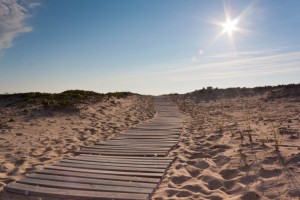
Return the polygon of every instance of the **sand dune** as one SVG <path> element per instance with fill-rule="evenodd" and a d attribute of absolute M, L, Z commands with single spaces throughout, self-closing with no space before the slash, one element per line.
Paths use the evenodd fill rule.
<path fill-rule="evenodd" d="M 76 105 L 76 111 L 68 109 L 52 110 L 46 110 L 35 104 L 31 104 L 26 107 L 26 112 L 24 112 L 24 107 L 19 104 L 11 106 L 6 106 L 13 100 L 1 100 L 0 111 L 0 120 L 1 124 L 0 133 L 0 191 L 3 185 L 21 178 L 27 173 L 31 173 L 66 157 L 74 156 L 73 152 L 85 146 L 110 138 L 129 128 L 154 116 L 155 112 L 150 97 L 145 97 L 134 95 L 123 98 L 117 98 L 113 97 L 94 102 L 87 102 Z M 4 192 L 0 192 L 0 199 L 8 199 L 9 197 L 5 196 Z"/>
<path fill-rule="evenodd" d="M 214 200 L 229 199 L 253 200 L 258 199 L 274 199 L 287 200 L 300 198 L 300 111 L 300 85 L 293 86 L 265 87 L 253 89 L 232 89 L 222 90 L 209 88 L 182 95 L 170 95 L 169 97 L 187 116 L 179 143 L 169 154 L 177 158 L 158 187 L 153 196 L 152 200 L 163 200 L 210 199 Z M 131 96 L 123 99 L 112 98 L 96 103 L 80 104 L 76 113 L 66 110 L 62 112 L 44 111 L 31 107 L 25 114 L 21 108 L 1 106 L 0 153 L 0 184 L 4 184 L 20 178 L 26 173 L 33 172 L 61 159 L 73 155 L 73 151 L 97 141 L 113 137 L 120 132 L 152 117 L 155 113 L 149 97 Z M 13 196 L 0 192 L 0 199 L 19 199 L 19 197 Z M 25 198 L 31 200 L 41 199 L 35 197 Z M 43 200 L 55 200 L 52 198 L 43 198 Z"/>
<path fill-rule="evenodd" d="M 231 91 L 211 91 L 211 94 L 195 92 L 194 94 L 172 96 L 173 101 L 177 103 L 182 110 L 190 116 L 185 123 L 184 131 L 178 146 L 170 155 L 177 155 L 178 159 L 171 167 L 152 199 L 158 200 L 169 199 L 212 199 L 216 200 L 223 199 L 240 199 L 244 200 L 267 199 L 300 199 L 300 153 L 299 149 L 300 143 L 300 99 L 299 86 L 293 89 L 281 88 L 275 90 L 269 89 L 261 93 L 251 90 L 246 91 L 247 94 L 235 91 L 233 96 Z M 280 145 L 287 146 L 278 146 L 279 150 L 275 152 L 276 136 Z"/>

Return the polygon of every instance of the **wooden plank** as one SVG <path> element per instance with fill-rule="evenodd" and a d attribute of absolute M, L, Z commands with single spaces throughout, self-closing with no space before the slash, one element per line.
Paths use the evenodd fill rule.
<path fill-rule="evenodd" d="M 123 138 L 117 139 L 119 138 L 113 138 L 115 139 L 111 139 L 111 141 L 116 142 L 114 141 L 124 142 L 124 141 L 128 143 L 132 142 L 133 143 L 139 143 L 148 144 L 146 143 L 150 144 L 155 143 L 160 144 L 164 144 L 168 143 L 169 144 L 173 144 L 178 143 L 178 140 L 170 139 L 150 139 L 152 138 L 146 139 L 130 139 L 126 138 L 128 139 Z"/>
<path fill-rule="evenodd" d="M 127 133 L 121 134 L 114 138 L 116 138 L 124 136 L 142 136 L 151 138 L 152 137 L 162 137 L 164 139 L 169 139 L 171 137 L 177 137 L 177 139 L 180 135 L 181 134 L 173 133 L 168 133 L 164 134 L 158 133 L 157 134 L 145 133 L 140 132 L 135 134 L 133 133 Z"/>
<path fill-rule="evenodd" d="M 93 157 L 88 157 L 85 155 L 78 155 L 80 156 L 72 157 L 71 157 L 66 160 L 84 160 L 92 162 L 100 162 L 113 163 L 117 163 L 140 164 L 144 164 L 153 165 L 154 163 L 157 164 L 167 165 L 171 162 L 170 161 L 160 160 L 140 160 L 140 157 L 139 157 L 136 159 L 109 159 Z"/>
<path fill-rule="evenodd" d="M 159 132 L 168 131 L 177 132 L 181 132 L 183 128 L 182 126 L 174 125 L 167 125 L 167 126 L 163 123 L 167 123 L 169 122 L 164 122 L 161 124 L 156 124 L 152 123 L 148 125 L 134 127 L 124 132 L 135 132 L 146 131 L 151 132 L 155 131 Z"/>
<path fill-rule="evenodd" d="M 129 134 L 135 135 L 139 135 L 137 134 L 142 135 L 179 135 L 183 132 L 182 131 L 174 130 L 162 130 L 162 131 L 160 130 L 156 131 L 158 130 L 149 131 L 141 129 L 134 131 L 130 130 L 122 133 L 119 135 L 126 135 L 124 134 L 131 135 Z"/>
<path fill-rule="evenodd" d="M 94 191 L 115 192 L 124 192 L 128 193 L 145 194 L 149 194 L 151 193 L 153 189 L 149 188 L 139 188 L 131 187 L 119 186 L 101 185 L 89 183 L 90 184 L 67 182 L 65 182 L 48 180 L 44 180 L 31 178 L 24 178 L 19 180 L 18 179 L 17 183 L 30 184 L 30 185 L 51 187 L 65 189 L 81 190 L 83 191 L 87 190 L 88 191 Z"/>
<path fill-rule="evenodd" d="M 138 157 L 126 156 L 127 157 L 120 156 L 122 157 L 118 156 L 110 156 L 102 155 L 104 156 L 100 155 L 102 156 L 94 155 L 83 155 L 86 157 L 100 158 L 117 159 L 137 159 L 137 158 Z M 162 157 L 164 158 L 156 157 L 139 157 L 138 159 L 141 160 L 147 160 L 154 161 L 154 162 L 158 160 L 169 161 L 171 161 L 175 159 L 175 157 Z"/>
<path fill-rule="evenodd" d="M 73 163 L 61 162 L 53 165 L 54 166 L 59 166 L 76 168 L 87 169 L 104 170 L 118 171 L 131 172 L 131 171 L 138 172 L 149 172 L 162 173 L 166 170 L 164 169 L 148 168 L 143 168 L 131 167 L 125 168 L 127 167 L 108 166 L 101 165 L 97 164 L 93 165 L 87 164 L 79 164 Z"/>
<path fill-rule="evenodd" d="M 142 148 L 146 149 L 150 148 L 163 149 L 168 149 L 173 146 L 171 145 L 167 145 L 147 144 L 131 145 L 131 146 L 128 144 L 120 145 L 122 144 L 116 145 L 112 145 L 108 144 L 104 145 L 100 145 L 96 144 L 97 145 L 93 145 L 93 147 L 104 148 L 127 148 L 138 149 Z"/>
<path fill-rule="evenodd" d="M 46 196 L 60 198 L 68 198 L 77 199 L 82 198 L 90 200 L 97 200 L 101 197 L 102 200 L 109 200 L 113 199 L 118 200 L 136 200 L 147 199 L 149 194 L 120 193 L 105 192 L 89 191 L 73 190 L 63 189 L 54 188 L 42 187 L 38 187 L 30 185 L 18 183 L 10 183 L 9 186 L 4 186 L 5 191 L 28 195 L 38 196 Z"/>
<path fill-rule="evenodd" d="M 103 180 L 108 180 L 125 181 L 132 182 L 153 183 L 157 183 L 159 180 L 159 178 L 148 178 L 144 177 L 128 176 L 115 175 L 103 174 L 98 174 L 86 172 L 80 172 L 64 171 L 60 169 L 58 170 L 45 169 L 43 170 L 37 171 L 36 174 L 41 174 L 63 176 L 75 177 L 79 177 Z"/>
<path fill-rule="evenodd" d="M 108 146 L 125 147 L 151 147 L 156 148 L 154 147 L 161 148 L 169 148 L 177 144 L 178 143 L 174 144 L 175 143 L 171 144 L 138 144 L 122 143 L 111 143 L 107 144 L 103 143 L 104 144 L 95 144 L 95 146 Z"/>
<path fill-rule="evenodd" d="M 66 182 L 82 183 L 91 184 L 103 185 L 118 186 L 133 187 L 138 188 L 152 188 L 156 187 L 157 184 L 153 183 L 147 183 L 137 182 L 125 181 L 117 180 L 119 181 L 113 180 L 98 179 L 84 178 L 77 177 L 61 176 L 54 175 L 38 174 L 30 174 L 26 176 L 29 178 L 57 181 Z"/>
<path fill-rule="evenodd" d="M 172 139 L 172 140 L 180 138 L 177 136 L 167 136 L 169 137 L 163 136 L 148 136 L 138 135 L 134 136 L 126 135 L 122 135 L 124 136 L 120 136 L 114 139 L 144 139 L 142 140 L 151 139 L 164 139 L 162 140 L 168 139 L 168 140 Z"/>
<path fill-rule="evenodd" d="M 111 140 L 108 140 L 104 142 L 97 142 L 94 144 L 110 144 L 119 143 L 117 142 L 122 143 L 120 142 L 124 143 L 141 144 L 146 144 L 144 143 L 153 144 L 163 144 L 178 143 L 178 140 L 165 140 L 167 139 L 161 140 L 157 140 L 159 139 L 153 140 L 144 140 L 138 139 L 140 140 L 134 139 L 128 139 L 125 141 L 124 139 L 123 141 L 114 139 L 109 139 Z"/>
<path fill-rule="evenodd" d="M 143 152 L 166 152 L 171 148 L 154 148 L 145 146 L 140 148 L 136 147 L 130 148 L 129 146 L 125 147 L 111 147 L 111 149 L 108 145 L 108 147 L 90 146 L 87 146 L 89 147 L 84 147 L 80 150 L 91 150 L 108 151 L 120 151 L 120 150 L 124 152 L 138 152 L 136 151 Z"/>
<path fill-rule="evenodd" d="M 108 146 L 106 147 L 112 146 L 128 148 L 131 147 L 136 148 L 142 147 L 149 148 L 171 148 L 173 146 L 179 144 L 177 143 L 160 144 L 154 144 L 156 145 L 149 143 L 137 144 L 133 144 L 130 146 L 130 143 L 120 142 L 119 142 L 112 144 L 108 144 L 104 145 L 102 144 L 97 144 L 95 145 L 104 146 Z"/>
<path fill-rule="evenodd" d="M 174 130 L 173 129 L 177 130 L 181 130 L 182 128 L 182 126 L 179 126 L 177 122 L 176 123 L 164 122 L 159 124 L 154 122 L 151 122 L 151 124 L 146 124 L 134 127 L 129 130 L 129 131 L 132 130 L 148 129 L 151 130 L 165 130 L 164 126 L 165 127 L 174 127 L 170 129 Z M 168 125 L 164 124 L 167 123 L 168 123 Z M 157 125 L 161 125 L 162 126 L 157 126 Z"/>
<path fill-rule="evenodd" d="M 164 174 L 162 173 L 155 173 L 137 172 L 128 172 L 120 171 L 102 170 L 89 169 L 75 168 L 70 167 L 52 166 L 46 166 L 45 169 L 51 169 L 68 171 L 79 172 L 86 172 L 98 174 L 106 174 L 117 175 L 134 176 L 143 177 L 160 178 Z"/>
<path fill-rule="evenodd" d="M 71 160 L 63 160 L 59 163 L 74 163 L 81 164 L 96 165 L 109 166 L 126 167 L 144 168 L 150 168 L 165 169 L 167 165 L 163 164 L 164 165 L 160 164 L 146 165 L 134 163 L 132 164 L 116 163 L 94 162 L 85 161 Z"/>
<path fill-rule="evenodd" d="M 148 137 L 157 137 L 165 139 L 174 138 L 179 138 L 180 136 L 180 134 L 171 133 L 169 134 L 163 134 L 159 133 L 155 134 L 151 134 L 143 135 L 143 133 L 135 133 L 137 134 L 131 133 L 123 133 L 125 134 L 121 134 L 117 137 L 130 137 L 128 136 L 133 137 L 142 136 L 150 138 Z"/>
<path fill-rule="evenodd" d="M 156 142 L 163 143 L 178 142 L 178 140 L 177 139 L 169 138 L 156 139 L 150 138 L 133 139 L 128 139 L 127 137 L 126 141 L 127 139 L 127 142 L 132 142 L 136 143 L 143 142 L 153 143 Z M 117 137 L 115 138 L 113 138 L 109 141 L 124 140 L 124 139 L 118 139 L 118 137 Z"/>
<path fill-rule="evenodd" d="M 161 157 L 165 156 L 167 152 L 165 153 L 148 153 L 144 152 L 146 153 L 140 152 L 134 153 L 118 152 L 110 152 L 94 151 L 83 150 L 79 150 L 74 152 L 77 152 L 75 153 L 82 154 L 86 154 L 103 155 L 116 155 L 114 156 L 118 155 L 131 156 L 143 156 L 147 157 L 145 156 L 154 157 L 159 157 L 157 156 Z"/>
<path fill-rule="evenodd" d="M 126 149 L 105 149 L 89 147 L 85 147 L 80 150 L 86 151 L 84 150 L 91 151 L 99 151 L 100 153 L 103 152 L 114 152 L 131 153 L 167 153 L 168 151 L 169 150 L 164 150 L 148 149 L 128 149 L 130 148 Z"/>
<path fill-rule="evenodd" d="M 158 150 L 162 150 L 167 151 L 171 148 L 165 147 L 160 147 L 138 146 L 132 146 L 134 147 L 126 146 L 106 146 L 98 145 L 94 145 L 92 146 L 88 146 L 84 148 L 93 148 L 106 150 L 107 148 L 107 150 L 111 149 L 118 150 L 155 150 L 153 149 Z"/>
<path fill-rule="evenodd" d="M 177 141 L 171 140 L 173 141 L 165 140 L 158 140 L 160 139 L 152 140 L 141 140 L 133 139 L 121 140 L 117 140 L 113 139 L 115 140 L 110 140 L 103 142 L 98 142 L 94 144 L 97 145 L 110 145 L 119 144 L 117 145 L 123 144 L 142 145 L 148 144 L 151 145 L 165 145 L 176 144 L 179 142 Z"/>
<path fill-rule="evenodd" d="M 122 134 L 115 138 L 126 137 L 142 137 L 148 139 L 154 138 L 165 139 L 178 138 L 179 136 L 179 134 L 162 134 L 144 135 L 141 133 L 139 134 Z"/>

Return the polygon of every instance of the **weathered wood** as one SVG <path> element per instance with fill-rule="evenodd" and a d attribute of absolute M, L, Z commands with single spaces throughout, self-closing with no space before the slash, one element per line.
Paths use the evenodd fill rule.
<path fill-rule="evenodd" d="M 147 146 L 132 146 L 134 147 L 126 146 L 106 146 L 98 145 L 94 145 L 92 146 L 88 146 L 84 148 L 91 148 L 102 149 L 107 150 L 105 149 L 121 150 L 155 150 L 153 149 L 158 150 L 162 150 L 166 151 L 170 149 L 166 147 L 156 147 L 154 148 L 150 146 L 151 147 Z"/>
<path fill-rule="evenodd" d="M 133 167 L 125 168 L 127 167 L 109 166 L 101 165 L 97 164 L 93 165 L 89 164 L 83 164 L 69 163 L 61 162 L 57 164 L 52 165 L 55 166 L 59 166 L 76 168 L 87 169 L 105 170 L 119 171 L 130 172 L 130 171 L 137 172 L 159 172 L 163 173 L 165 170 L 166 169 L 148 168 L 141 168 Z"/>
<path fill-rule="evenodd" d="M 106 174 L 117 175 L 134 176 L 143 177 L 160 178 L 163 174 L 164 173 L 159 173 L 139 172 L 132 172 L 120 171 L 102 170 L 90 169 L 74 168 L 70 167 L 54 166 L 46 166 L 45 169 L 52 169 L 68 171 L 79 172 L 87 172 L 97 174 Z"/>
<path fill-rule="evenodd" d="M 39 174 L 30 174 L 26 176 L 29 178 L 57 181 L 66 182 L 82 183 L 91 184 L 106 185 L 117 186 L 121 186 L 139 188 L 153 188 L 157 185 L 154 183 L 132 182 L 133 181 L 112 180 L 98 179 L 74 177 L 53 175 Z"/>
<path fill-rule="evenodd" d="M 63 198 L 82 199 L 82 198 L 90 200 L 99 200 L 100 197 L 101 199 L 102 200 L 109 200 L 113 199 L 118 200 L 136 200 L 147 199 L 149 195 L 147 194 L 135 194 L 127 193 L 115 192 L 117 193 L 109 192 L 88 191 L 74 190 L 62 189 L 58 188 L 38 187 L 26 184 L 16 183 L 10 183 L 9 186 L 4 186 L 4 189 L 7 191 L 22 194 L 27 196 L 30 195 L 48 196 L 50 197 Z"/>
<path fill-rule="evenodd" d="M 103 174 L 98 174 L 86 172 L 81 172 L 75 171 L 77 172 L 68 171 L 64 171 L 60 169 L 58 170 L 52 169 L 54 170 L 48 169 L 44 169 L 46 170 L 41 170 L 36 172 L 36 174 L 44 174 L 49 175 L 64 176 L 75 177 L 79 177 L 103 180 L 110 180 L 123 181 L 149 183 L 157 183 L 159 180 L 159 178 L 148 178 L 144 177 L 128 176 L 117 175 Z"/>
<path fill-rule="evenodd" d="M 87 190 L 88 191 L 94 191 L 115 192 L 121 192 L 132 193 L 143 194 L 147 194 L 151 193 L 152 189 L 150 188 L 139 188 L 137 191 L 137 188 L 121 186 L 116 186 L 104 185 L 88 183 L 89 184 L 79 183 L 67 182 L 62 182 L 57 180 L 55 181 L 49 180 L 45 180 L 30 178 L 24 178 L 16 182 L 19 183 L 28 184 L 38 186 L 52 187 L 64 189 L 82 190 L 83 191 Z"/>
<path fill-rule="evenodd" d="M 86 154 L 103 155 L 110 155 L 127 156 L 141 156 L 158 157 L 156 156 L 162 157 L 166 155 L 166 153 L 155 153 L 139 152 L 133 153 L 135 152 L 130 153 L 129 151 L 129 153 L 123 152 L 109 152 L 105 151 L 107 152 L 101 151 L 79 150 L 80 151 L 76 151 L 76 153 L 81 154 Z"/>
<path fill-rule="evenodd" d="M 126 162 L 135 163 L 147 163 L 154 164 L 152 163 L 167 164 L 175 159 L 162 160 L 158 158 L 163 158 L 161 157 L 145 157 L 127 158 L 122 158 L 125 156 L 119 156 L 121 157 L 117 158 L 115 156 L 111 158 L 106 157 L 106 155 L 96 155 L 82 154 L 77 156 L 66 158 L 69 159 L 88 159 L 93 160 L 96 162 L 118 162 L 122 163 L 126 161 Z M 150 159 L 143 159 L 145 158 L 152 158 Z"/>
<path fill-rule="evenodd" d="M 99 151 L 100 153 L 103 152 L 115 152 L 132 153 L 165 153 L 168 151 L 164 149 L 153 149 L 149 148 L 147 149 L 129 149 L 131 148 L 124 149 L 126 148 L 121 149 L 105 148 L 106 149 L 101 148 L 91 147 L 85 147 L 80 150 L 95 151 Z"/>
<path fill-rule="evenodd" d="M 149 163 L 145 165 L 146 164 L 140 164 L 136 163 L 130 164 L 119 163 L 115 163 L 97 162 L 86 161 L 70 160 L 64 160 L 59 163 L 74 163 L 81 164 L 96 165 L 109 166 L 126 167 L 144 168 L 152 168 L 165 169 L 167 165 L 163 164 L 157 164 L 155 163 L 151 165 L 149 165 Z"/>
<path fill-rule="evenodd" d="M 140 157 L 136 158 L 138 157 L 126 156 L 122 157 L 116 156 L 110 156 L 102 155 L 104 156 L 88 155 L 80 155 L 78 156 L 90 157 L 97 158 L 114 159 L 122 159 L 129 160 L 127 159 L 132 160 L 132 159 L 145 160 L 149 160 L 154 162 L 158 160 L 167 161 L 171 161 L 175 159 L 174 157 L 166 157 L 162 158 L 158 157 Z"/>

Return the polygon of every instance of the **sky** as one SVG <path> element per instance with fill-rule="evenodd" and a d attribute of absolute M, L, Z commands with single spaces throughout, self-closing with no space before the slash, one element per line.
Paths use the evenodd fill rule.
<path fill-rule="evenodd" d="M 129 91 L 146 94 L 186 93 L 209 86 L 221 88 L 234 87 L 250 87 L 296 83 L 300 83 L 300 0 L 283 1 L 277 0 L 135 0 L 0 0 L 0 93 L 35 92 L 60 92 L 71 89 L 91 90 L 101 92 Z"/>

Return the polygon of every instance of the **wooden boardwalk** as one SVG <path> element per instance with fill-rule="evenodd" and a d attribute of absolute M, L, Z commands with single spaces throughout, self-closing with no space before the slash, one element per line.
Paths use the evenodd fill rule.
<path fill-rule="evenodd" d="M 154 103 L 157 114 L 154 118 L 143 124 L 129 130 L 110 140 L 85 147 L 78 151 L 78 155 L 74 157 L 63 160 L 56 164 L 46 167 L 41 171 L 27 175 L 27 177 L 4 186 L 5 191 L 27 195 L 46 196 L 58 198 L 83 199 L 128 199 L 132 200 L 137 199 L 149 199 L 159 183 L 168 168 L 175 158 L 167 156 L 168 152 L 175 146 L 182 131 L 182 122 L 184 117 L 174 105 L 162 97 L 155 97 Z"/>

